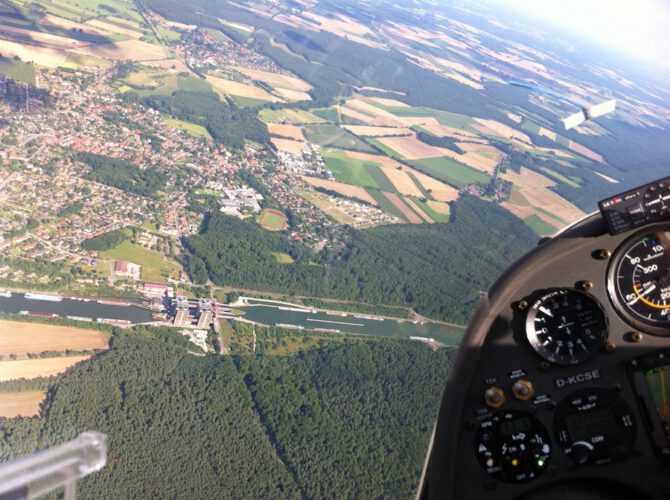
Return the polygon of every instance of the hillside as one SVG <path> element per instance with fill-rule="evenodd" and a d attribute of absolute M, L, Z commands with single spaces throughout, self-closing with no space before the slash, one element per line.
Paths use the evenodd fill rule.
<path fill-rule="evenodd" d="M 350 496 L 381 497 L 409 497 L 416 488 L 424 454 L 452 354 L 448 349 L 436 352 L 416 343 L 384 341 L 361 342 L 284 357 L 195 357 L 187 354 L 182 336 L 165 330 L 139 329 L 115 332 L 110 351 L 80 365 L 48 385 L 49 395 L 40 419 L 4 420 L 0 460 L 62 442 L 85 430 L 95 429 L 109 435 L 109 465 L 77 486 L 81 498 L 103 497 L 112 492 L 116 498 L 188 498 L 201 497 L 238 498 L 290 498 Z M 30 383 L 23 383 L 23 390 L 30 390 Z M 2 389 L 17 382 L 4 382 Z"/>

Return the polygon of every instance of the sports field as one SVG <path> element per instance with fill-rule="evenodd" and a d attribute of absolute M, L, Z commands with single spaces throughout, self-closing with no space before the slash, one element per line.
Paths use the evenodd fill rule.
<path fill-rule="evenodd" d="M 6 357 L 12 354 L 23 356 L 29 353 L 37 353 L 49 351 L 81 350 L 104 349 L 108 348 L 108 336 L 100 331 L 75 327 L 28 322 L 0 320 L 0 355 Z"/>
<path fill-rule="evenodd" d="M 261 212 L 258 220 L 259 224 L 265 229 L 275 231 L 281 231 L 285 230 L 288 226 L 288 220 L 285 214 L 277 210 L 271 209 L 266 209 Z"/>

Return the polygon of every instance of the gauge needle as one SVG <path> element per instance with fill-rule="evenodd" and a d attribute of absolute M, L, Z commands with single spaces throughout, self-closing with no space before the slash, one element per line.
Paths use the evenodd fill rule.
<path fill-rule="evenodd" d="M 550 317 L 553 317 L 553 315 L 550 310 L 545 307 L 541 307 L 543 306 L 539 307 L 539 311 L 540 311 L 546 315 Z"/>
<path fill-rule="evenodd" d="M 641 298 L 647 295 L 656 289 L 656 285 L 654 284 L 653 284 L 643 292 L 638 294 L 636 289 L 634 289 L 637 295 L 637 296 L 626 304 L 630 306 L 634 304 Z"/>

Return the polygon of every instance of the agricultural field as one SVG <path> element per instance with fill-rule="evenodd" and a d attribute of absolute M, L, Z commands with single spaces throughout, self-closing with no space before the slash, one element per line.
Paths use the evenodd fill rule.
<path fill-rule="evenodd" d="M 0 418 L 31 417 L 38 415 L 40 410 L 40 405 L 46 396 L 46 392 L 38 390 L 28 390 L 30 391 L 12 392 L 0 392 Z"/>
<path fill-rule="evenodd" d="M 294 155 L 299 156 L 304 152 L 310 152 L 310 146 L 306 142 L 280 138 L 278 137 L 271 137 L 271 141 L 279 151 L 287 152 Z"/>
<path fill-rule="evenodd" d="M 350 216 L 333 204 L 325 195 L 296 187 L 295 192 L 307 201 L 323 211 L 330 217 L 337 222 L 343 224 L 352 224 L 356 221 Z"/>
<path fill-rule="evenodd" d="M 207 80 L 215 89 L 228 96 L 236 96 L 268 102 L 277 102 L 280 100 L 267 91 L 259 87 L 254 86 L 253 84 L 241 82 L 209 75 L 207 75 Z"/>
<path fill-rule="evenodd" d="M 439 179 L 459 189 L 470 183 L 488 184 L 490 177 L 486 174 L 480 171 L 473 169 L 450 158 L 443 157 L 437 158 L 428 158 L 416 160 L 409 162 L 419 170 Z"/>
<path fill-rule="evenodd" d="M 270 209 L 264 209 L 258 217 L 258 224 L 264 229 L 272 231 L 282 231 L 288 228 L 288 220 L 287 216 L 278 210 Z"/>
<path fill-rule="evenodd" d="M 108 348 L 108 335 L 96 330 L 57 325 L 53 325 L 29 322 L 0 320 L 0 356 L 6 357 L 12 354 L 20 357 L 32 353 L 38 353 L 50 351 L 63 352 L 67 350 L 74 350 L 78 351 Z"/>
<path fill-rule="evenodd" d="M 377 203 L 373 197 L 362 187 L 344 183 L 332 181 L 320 178 L 303 176 L 302 179 L 307 183 L 314 187 L 319 187 L 334 191 L 346 197 L 354 198 L 375 206 Z"/>
<path fill-rule="evenodd" d="M 105 260 L 119 260 L 131 262 L 142 266 L 141 271 L 141 279 L 145 281 L 165 282 L 168 276 L 176 279 L 180 270 L 182 269 L 181 265 L 174 260 L 166 257 L 156 251 L 147 249 L 139 245 L 131 243 L 130 241 L 125 241 L 114 248 L 100 253 L 100 259 Z"/>
<path fill-rule="evenodd" d="M 295 125 L 285 124 L 271 123 L 267 123 L 268 131 L 271 135 L 277 136 L 283 138 L 293 139 L 299 141 L 304 141 L 305 139 L 301 127 Z"/>
<path fill-rule="evenodd" d="M 262 109 L 259 115 L 262 120 L 267 123 L 286 123 L 299 125 L 304 124 L 315 124 L 326 123 L 326 120 L 308 111 L 297 109 L 281 109 L 277 110 L 267 109 Z"/>
<path fill-rule="evenodd" d="M 200 125 L 185 121 L 177 119 L 167 117 L 163 117 L 164 122 L 168 125 L 176 129 L 185 131 L 189 134 L 194 137 L 199 137 L 208 139 L 213 140 L 206 128 Z"/>
<path fill-rule="evenodd" d="M 35 85 L 35 71 L 34 67 L 24 62 L 4 57 L 0 57 L 0 74 L 2 74 L 17 81 L 23 82 L 31 85 Z M 4 52 L 4 40 L 3 42 L 3 54 Z"/>
<path fill-rule="evenodd" d="M 347 156 L 344 152 L 335 150 L 322 150 L 322 156 L 327 168 L 331 171 L 337 180 L 348 184 L 379 189 L 380 186 L 370 172 L 369 167 L 380 167 L 377 163 L 369 161 L 360 160 Z"/>
<path fill-rule="evenodd" d="M 29 379 L 40 377 L 48 377 L 60 374 L 69 368 L 80 362 L 90 358 L 89 354 L 81 356 L 75 356 L 34 359 L 0 361 L 0 382 L 4 381 L 24 378 Z"/>
<path fill-rule="evenodd" d="M 304 127 L 304 131 L 305 135 L 310 142 L 323 146 L 343 149 L 347 149 L 371 153 L 375 151 L 367 144 L 349 132 L 335 125 L 327 124 L 321 125 L 308 125 Z"/>

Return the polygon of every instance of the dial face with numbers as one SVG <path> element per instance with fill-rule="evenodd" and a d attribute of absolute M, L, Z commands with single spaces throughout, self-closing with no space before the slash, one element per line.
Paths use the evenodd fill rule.
<path fill-rule="evenodd" d="M 641 324 L 664 329 L 670 334 L 670 229 L 639 234 L 626 241 L 615 255 L 609 278 L 609 289 L 611 298 L 615 306 L 625 319 L 637 326 Z"/>
<path fill-rule="evenodd" d="M 578 364 L 594 356 L 603 346 L 607 338 L 608 328 L 606 316 L 599 302 L 587 293 L 570 289 L 559 289 L 549 291 L 533 303 L 529 309 L 526 321 L 526 336 L 532 348 L 544 359 L 554 364 L 565 365 Z"/>

